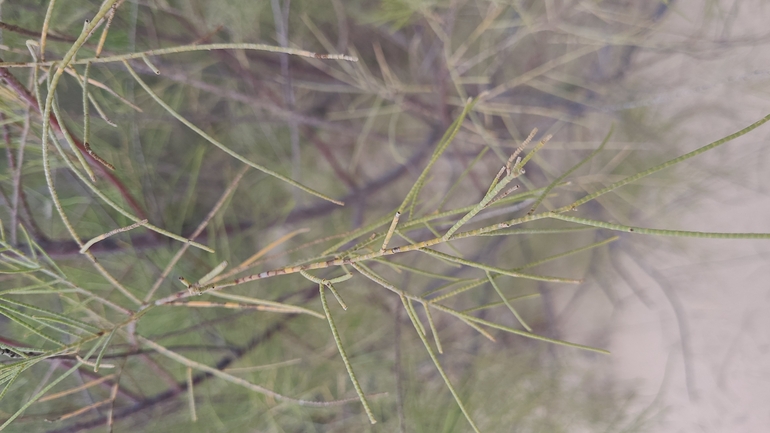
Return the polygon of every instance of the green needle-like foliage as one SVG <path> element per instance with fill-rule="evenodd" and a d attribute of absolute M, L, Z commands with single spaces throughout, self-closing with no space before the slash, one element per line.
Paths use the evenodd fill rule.
<path fill-rule="evenodd" d="M 605 7 L 604 3 L 558 6 L 538 3 L 388 1 L 381 5 L 334 0 L 323 5 L 312 2 L 132 2 L 109 0 L 102 3 L 49 1 L 43 14 L 3 4 L 0 115 L 5 161 L 0 184 L 0 430 L 76 432 L 98 427 L 110 431 L 462 431 L 567 431 L 566 425 L 589 431 L 640 431 L 645 415 L 630 422 L 614 393 L 585 398 L 587 386 L 570 387 L 541 365 L 546 348 L 591 360 L 608 355 L 604 340 L 580 341 L 550 333 L 544 308 L 551 287 L 570 293 L 596 277 L 609 244 L 620 249 L 635 236 L 769 240 L 770 233 L 695 231 L 613 207 L 616 198 L 639 210 L 647 209 L 643 180 L 750 133 L 770 120 L 769 115 L 703 147 L 658 164 L 629 146 L 635 138 L 620 118 L 587 115 L 599 105 L 598 50 L 629 69 L 629 52 L 610 51 L 644 44 L 657 13 Z M 328 305 L 327 289 L 341 306 Z M 572 142 L 588 135 L 597 141 Z"/>

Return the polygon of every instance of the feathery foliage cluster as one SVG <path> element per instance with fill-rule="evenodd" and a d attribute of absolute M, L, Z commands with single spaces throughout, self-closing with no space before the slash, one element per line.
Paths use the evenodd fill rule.
<path fill-rule="evenodd" d="M 624 419 L 619 399 L 587 379 L 569 386 L 557 368 L 540 366 L 544 353 L 556 347 L 587 357 L 606 352 L 598 342 L 569 342 L 550 334 L 538 301 L 547 288 L 581 284 L 601 249 L 620 238 L 614 232 L 661 236 L 770 239 L 770 233 L 720 233 L 618 224 L 601 201 L 626 186 L 745 135 L 770 120 L 770 115 L 710 144 L 659 163 L 639 159 L 632 174 L 613 171 L 623 150 L 610 146 L 616 134 L 603 116 L 602 140 L 593 140 L 597 117 L 586 111 L 602 82 L 621 79 L 633 50 L 625 49 L 653 28 L 666 8 L 612 10 L 606 3 L 554 10 L 535 2 L 441 2 L 389 0 L 373 6 L 351 2 L 291 2 L 228 2 L 54 2 L 37 5 L 3 4 L 2 123 L 6 153 L 0 235 L 0 351 L 0 427 L 73 432 L 104 425 L 113 430 L 260 431 L 393 431 L 497 431 L 500 425 L 556 432 L 567 424 L 635 430 L 645 417 Z M 614 65 L 597 72 L 608 56 Z"/>

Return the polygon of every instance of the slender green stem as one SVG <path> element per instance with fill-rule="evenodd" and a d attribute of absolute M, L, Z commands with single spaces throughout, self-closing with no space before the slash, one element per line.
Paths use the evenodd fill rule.
<path fill-rule="evenodd" d="M 527 331 L 531 332 L 532 328 L 527 324 L 516 310 L 509 302 L 507 298 L 497 284 L 493 278 L 489 271 L 485 271 L 487 279 L 494 289 L 511 312 L 517 320 Z"/>
<path fill-rule="evenodd" d="M 453 140 L 459 131 L 466 116 L 472 110 L 479 98 L 473 100 L 469 100 L 465 105 L 462 112 L 449 128 L 439 142 L 436 149 L 428 163 L 404 199 L 398 210 L 402 215 L 411 203 L 409 218 L 414 219 L 413 206 L 429 172 L 433 166 L 449 145 Z"/>
<path fill-rule="evenodd" d="M 570 175 L 586 163 L 603 150 L 612 135 L 614 128 L 614 124 L 612 124 L 609 131 L 598 148 L 577 164 L 568 170 L 548 185 L 536 201 L 528 213 L 529 215 L 534 214 L 537 208 L 543 201 L 547 197 L 548 193 Z"/>
<path fill-rule="evenodd" d="M 437 347 L 439 354 L 443 354 L 443 348 L 439 337 L 438 332 L 433 320 L 432 315 L 429 308 L 427 303 L 423 303 L 422 305 L 432 333 L 434 338 L 435 343 Z"/>
<path fill-rule="evenodd" d="M 544 258 L 536 261 L 530 262 L 523 266 L 515 269 L 517 271 L 537 266 L 555 260 L 559 259 L 575 254 L 599 247 L 610 243 L 615 241 L 619 239 L 619 236 L 614 236 L 607 239 L 582 247 L 574 249 L 569 251 Z"/>
<path fill-rule="evenodd" d="M 46 45 L 47 37 L 51 19 L 56 0 L 50 0 L 47 8 L 43 23 L 39 45 L 40 49 L 40 59 L 44 60 Z"/>
<path fill-rule="evenodd" d="M 408 299 L 422 303 L 427 302 L 418 296 L 412 295 L 398 288 L 386 280 L 364 265 L 359 263 L 355 263 L 351 266 L 364 276 L 379 285 L 391 291 L 400 296 L 406 297 Z"/>
<path fill-rule="evenodd" d="M 334 287 L 332 283 L 347 280 L 353 276 L 349 274 L 336 278 L 332 280 L 328 280 L 322 279 L 315 277 L 307 272 L 303 270 L 299 273 L 309 280 L 318 284 L 326 286 L 333 294 L 343 310 L 347 310 L 347 306 L 341 296 Z"/>
<path fill-rule="evenodd" d="M 210 292 L 209 295 L 219 298 L 250 304 L 261 305 L 272 308 L 286 310 L 298 314 L 307 314 L 320 319 L 325 319 L 325 316 L 313 310 L 294 305 L 284 304 L 279 302 L 271 301 L 248 297 L 226 293 L 214 292 Z"/>
<path fill-rule="evenodd" d="M 234 158 L 254 168 L 289 184 L 310 194 L 341 206 L 344 206 L 343 202 L 331 198 L 323 194 L 305 186 L 291 179 L 252 161 L 233 151 L 182 116 L 164 101 L 144 82 L 128 63 L 127 61 L 123 60 L 124 65 L 132 76 L 149 95 L 162 107 L 179 121 L 218 148 Z"/>
<path fill-rule="evenodd" d="M 261 51 L 279 53 L 328 60 L 341 60 L 353 62 L 359 61 L 356 57 L 342 54 L 321 54 L 304 50 L 287 47 L 274 46 L 263 44 L 241 43 L 215 43 L 211 44 L 190 45 L 156 49 L 119 55 L 84 59 L 80 59 L 73 64 L 80 64 L 88 62 L 99 63 L 108 63 L 152 56 L 200 51 L 225 50 L 238 50 Z"/>
<path fill-rule="evenodd" d="M 439 302 L 467 291 L 485 284 L 487 278 L 477 278 L 468 284 L 464 285 L 442 295 L 430 299 L 428 302 L 432 303 Z M 425 295 L 426 297 L 447 289 L 451 285 L 446 285 L 448 286 L 441 287 Z M 497 278 L 501 275 L 497 275 L 492 278 Z"/>
<path fill-rule="evenodd" d="M 479 433 L 479 430 L 461 399 L 442 367 L 436 354 L 435 354 L 423 332 L 420 332 L 419 322 L 414 313 L 410 300 L 403 296 L 401 296 L 401 300 L 408 315 L 435 366 L 450 391 L 465 417 L 471 426 L 474 432 Z"/>
<path fill-rule="evenodd" d="M 346 369 L 352 382 L 356 392 L 362 404 L 371 424 L 376 424 L 376 420 L 359 383 L 355 375 L 351 364 L 347 356 L 337 329 L 332 317 L 324 291 L 325 284 L 319 284 L 319 289 L 322 305 L 334 339 Z"/>
<path fill-rule="evenodd" d="M 461 311 L 465 314 L 496 307 L 503 306 L 506 304 L 502 301 L 500 301 L 466 309 Z M 535 293 L 513 297 L 507 299 L 508 302 L 512 302 L 527 299 L 535 298 L 540 296 L 540 293 Z"/>
<path fill-rule="evenodd" d="M 550 277 L 530 274 L 526 274 L 518 272 L 495 267 L 459 258 L 427 248 L 422 248 L 419 250 L 428 254 L 448 261 L 453 262 L 483 270 L 519 278 L 524 278 L 539 281 L 579 284 L 581 280 L 570 279 L 555 277 Z"/>
<path fill-rule="evenodd" d="M 505 331 L 514 334 L 541 341 L 590 351 L 605 354 L 610 354 L 606 350 L 555 339 L 553 339 L 529 332 L 514 328 L 509 327 L 485 320 L 444 306 L 440 304 L 432 303 L 432 307 L 445 312 L 459 318 L 463 319 L 493 328 Z"/>
<path fill-rule="evenodd" d="M 104 343 L 102 344 L 102 348 L 99 352 L 96 360 L 94 364 L 94 372 L 98 372 L 103 356 L 113 337 L 118 328 L 119 327 L 114 327 L 109 334 L 104 337 Z"/>
<path fill-rule="evenodd" d="M 733 239 L 770 239 L 770 233 L 730 233 L 708 232 L 702 232 L 678 230 L 656 229 L 629 226 L 617 224 L 554 213 L 549 213 L 547 217 L 589 226 L 624 232 L 653 235 L 675 237 L 706 238 Z"/>
<path fill-rule="evenodd" d="M 487 207 L 490 203 L 512 180 L 518 177 L 518 173 L 512 173 L 506 176 L 498 182 L 496 186 L 489 191 L 477 205 L 449 229 L 442 238 L 443 241 L 448 241 L 453 234 L 478 213 Z"/>
<path fill-rule="evenodd" d="M 667 168 L 710 150 L 746 134 L 757 128 L 770 120 L 770 114 L 737 132 L 736 132 L 686 154 L 663 163 L 614 183 L 607 187 L 589 195 L 567 206 L 558 209 L 554 212 L 562 213 L 573 209 L 615 189 Z"/>

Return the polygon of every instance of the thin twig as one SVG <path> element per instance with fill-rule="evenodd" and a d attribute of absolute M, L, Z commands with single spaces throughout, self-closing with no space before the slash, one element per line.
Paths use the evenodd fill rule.
<path fill-rule="evenodd" d="M 86 252 L 91 246 L 98 242 L 116 234 L 132 230 L 133 229 L 146 224 L 149 221 L 145 219 L 125 227 L 115 229 L 111 231 L 100 235 L 93 238 L 87 242 L 81 247 L 80 252 L 81 254 Z"/>

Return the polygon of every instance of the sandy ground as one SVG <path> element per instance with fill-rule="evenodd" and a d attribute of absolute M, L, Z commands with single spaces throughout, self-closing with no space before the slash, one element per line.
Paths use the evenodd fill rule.
<path fill-rule="evenodd" d="M 664 432 L 770 432 L 770 240 L 649 239 L 642 236 L 625 236 L 622 241 L 629 251 L 639 252 L 647 272 L 622 254 L 642 296 L 638 296 L 620 280 L 616 283 L 617 303 L 611 306 L 598 289 L 588 302 L 603 306 L 610 322 L 601 325 L 613 330 L 607 346 L 612 352 L 609 371 L 617 383 L 634 389 L 638 396 L 636 411 L 652 405 L 655 421 L 649 430 Z M 638 65 L 625 84 L 636 88 L 639 100 L 659 119 L 677 119 L 674 136 L 662 145 L 676 145 L 682 154 L 738 130 L 770 114 L 770 43 L 766 24 L 770 18 L 770 5 L 759 2 L 720 2 L 724 8 L 705 11 L 703 2 L 687 1 L 677 3 L 649 43 L 653 46 L 677 46 L 673 51 L 651 50 L 635 58 Z M 697 191 L 657 207 L 633 222 L 640 226 L 726 232 L 770 232 L 770 123 L 748 135 L 692 162 L 682 173 L 698 176 Z M 595 329 L 577 331 L 581 314 L 574 315 L 560 330 L 579 339 L 599 330 Z"/>

